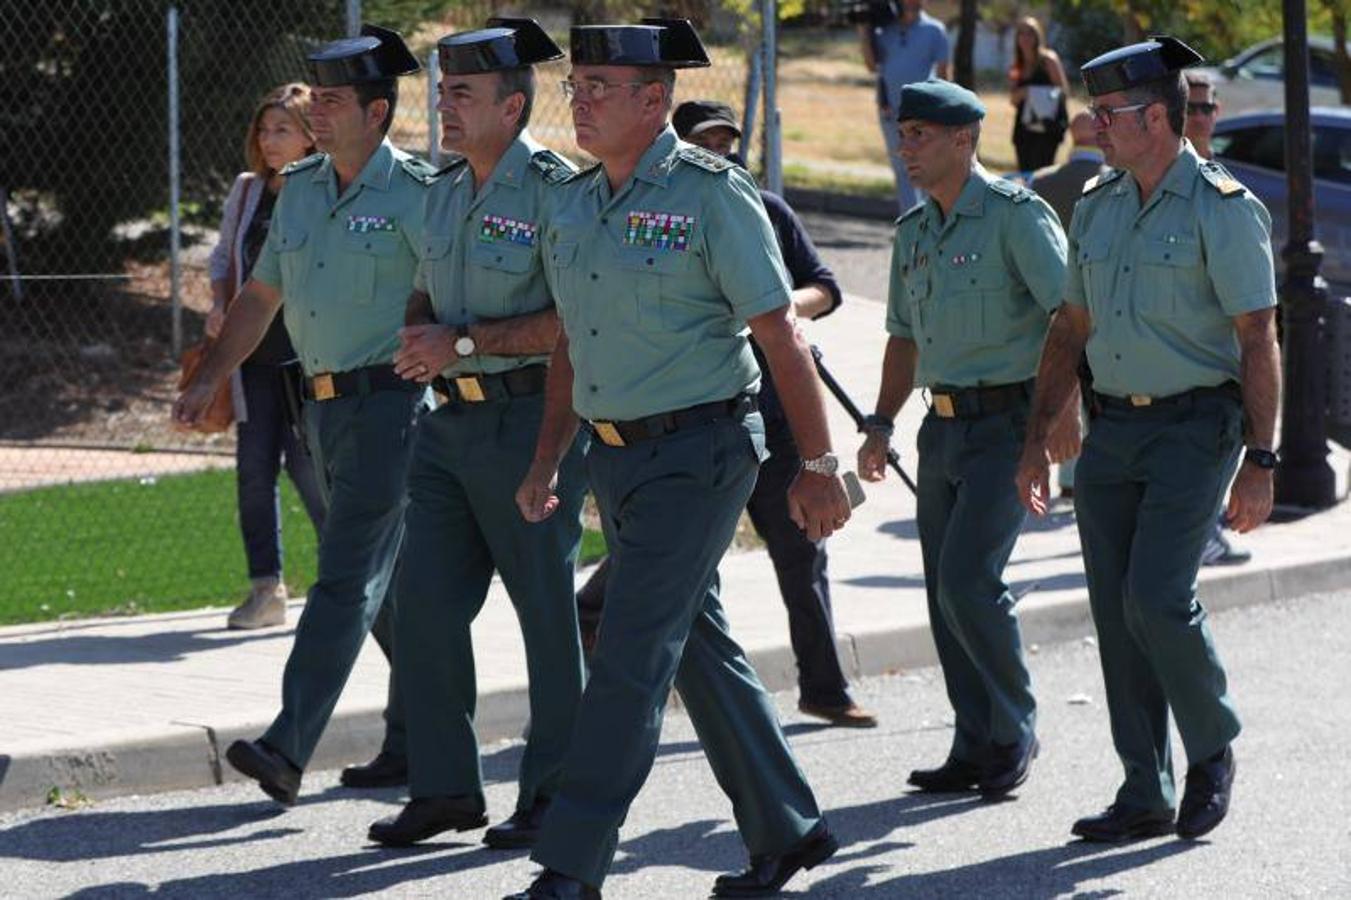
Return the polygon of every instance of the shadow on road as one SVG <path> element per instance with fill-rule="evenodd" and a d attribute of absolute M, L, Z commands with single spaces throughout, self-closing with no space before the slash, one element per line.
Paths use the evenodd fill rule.
<path fill-rule="evenodd" d="M 170 662 L 183 659 L 196 653 L 222 649 L 240 644 L 272 640 L 292 640 L 294 631 L 288 628 L 246 633 L 228 631 L 221 623 L 211 627 L 126 636 L 63 634 L 49 638 L 25 641 L 7 641 L 0 644 L 0 671 L 47 665 L 114 665 L 150 662 Z"/>

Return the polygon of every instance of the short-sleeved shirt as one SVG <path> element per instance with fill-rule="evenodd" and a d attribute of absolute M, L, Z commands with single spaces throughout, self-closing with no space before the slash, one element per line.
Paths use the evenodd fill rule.
<path fill-rule="evenodd" d="M 873 30 L 873 40 L 877 56 L 878 74 L 885 89 L 886 104 L 894 109 L 898 106 L 901 88 L 907 84 L 925 80 L 933 74 L 936 67 L 950 60 L 950 43 L 946 30 L 941 22 L 921 9 L 916 21 L 905 27 L 898 20 Z"/>
<path fill-rule="evenodd" d="M 1164 396 L 1238 379 L 1240 354 L 1233 317 L 1276 305 L 1269 213 L 1264 206 L 1216 163 L 1203 162 L 1187 142 L 1142 209 L 1136 180 L 1125 171 L 1102 177 L 1080 200 L 1071 223 L 1064 300 L 1089 309 L 1093 327 L 1086 349 L 1096 391 L 1115 396 L 1139 395 Z"/>
<path fill-rule="evenodd" d="M 473 170 L 463 161 L 443 173 L 427 191 L 423 245 L 414 287 L 429 294 L 437 323 L 457 326 L 533 313 L 554 306 L 541 266 L 540 215 L 546 192 L 576 170 L 572 165 L 535 142 L 525 131 L 508 148 L 481 189 L 476 191 Z M 548 355 L 504 357 L 478 353 L 449 367 L 444 374 L 495 373 L 547 361 Z"/>
<path fill-rule="evenodd" d="M 645 152 L 629 180 L 613 193 L 600 165 L 559 186 L 550 201 L 544 240 L 545 268 L 568 339 L 574 374 L 573 409 L 587 419 L 628 420 L 728 398 L 757 389 L 760 375 L 747 339 L 747 319 L 787 305 L 792 297 L 778 247 L 754 181 L 746 172 L 712 153 L 682 142 L 668 126 Z"/>
<path fill-rule="evenodd" d="M 932 197 L 896 221 L 887 316 L 887 333 L 914 341 L 918 351 L 916 385 L 966 387 L 1008 384 L 1034 377 L 1051 314 L 1060 304 L 1066 257 L 1066 239 L 1054 210 L 1032 192 L 975 167 L 946 219 Z"/>
<path fill-rule="evenodd" d="M 286 326 L 306 374 L 343 371 L 392 362 L 422 242 L 423 197 L 431 167 L 396 149 L 386 139 L 339 198 L 332 160 L 326 155 L 307 158 L 288 171 L 266 241 L 251 276 L 282 291 Z"/>

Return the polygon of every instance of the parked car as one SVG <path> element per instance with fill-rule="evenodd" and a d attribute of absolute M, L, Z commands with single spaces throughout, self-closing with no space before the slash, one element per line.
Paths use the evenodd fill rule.
<path fill-rule="evenodd" d="M 1325 252 L 1320 271 L 1337 296 L 1351 296 L 1351 109 L 1316 107 L 1311 111 L 1315 217 L 1315 236 L 1322 244 Z M 1282 270 L 1281 252 L 1287 239 L 1288 203 L 1284 140 L 1284 111 L 1272 110 L 1222 118 L 1216 125 L 1211 143 L 1216 159 L 1265 203 L 1273 218 L 1273 244 L 1278 272 Z"/>
<path fill-rule="evenodd" d="M 1215 81 L 1224 113 L 1233 114 L 1267 108 L 1283 108 L 1285 104 L 1284 91 L 1284 71 L 1285 65 L 1283 43 L 1280 38 L 1272 38 L 1249 47 L 1216 67 L 1200 68 Z M 1310 35 L 1310 104 L 1317 106 L 1338 106 L 1341 102 L 1332 37 Z"/>

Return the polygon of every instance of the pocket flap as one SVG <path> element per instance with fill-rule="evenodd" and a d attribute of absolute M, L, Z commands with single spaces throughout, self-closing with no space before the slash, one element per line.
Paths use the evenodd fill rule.
<path fill-rule="evenodd" d="M 502 244 L 481 244 L 475 246 L 471 253 L 472 262 L 480 267 L 517 274 L 528 272 L 532 266 L 533 252 L 529 248 L 509 246 Z"/>

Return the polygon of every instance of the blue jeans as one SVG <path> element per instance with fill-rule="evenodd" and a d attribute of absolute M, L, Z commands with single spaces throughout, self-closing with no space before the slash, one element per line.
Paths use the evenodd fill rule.
<path fill-rule="evenodd" d="M 247 410 L 247 420 L 237 424 L 236 472 L 239 519 L 250 578 L 277 577 L 282 573 L 282 556 L 279 475 L 283 462 L 317 532 L 321 531 L 325 516 L 325 507 L 312 458 L 306 451 L 287 422 L 283 383 L 279 368 L 271 365 L 244 365 L 240 370 Z"/>

